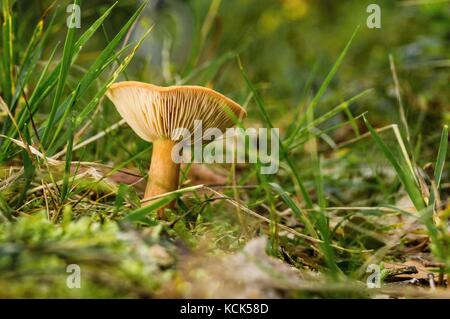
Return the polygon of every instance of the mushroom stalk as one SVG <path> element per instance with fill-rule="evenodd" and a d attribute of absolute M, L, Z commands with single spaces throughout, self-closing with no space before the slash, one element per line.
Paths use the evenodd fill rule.
<path fill-rule="evenodd" d="M 147 184 L 145 192 L 144 199 L 176 190 L 178 188 L 180 164 L 176 163 L 172 160 L 172 149 L 176 142 L 168 139 L 155 140 L 153 144 L 153 149 Z M 162 217 L 163 209 L 158 212 L 158 217 Z M 143 204 L 146 205 L 150 204 L 153 201 L 148 201 Z"/>

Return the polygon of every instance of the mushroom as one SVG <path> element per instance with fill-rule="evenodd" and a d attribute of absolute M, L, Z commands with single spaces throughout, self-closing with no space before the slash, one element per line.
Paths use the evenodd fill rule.
<path fill-rule="evenodd" d="M 201 120 L 203 130 L 210 128 L 218 128 L 221 132 L 234 125 L 233 117 L 240 118 L 245 116 L 246 112 L 240 105 L 221 94 L 209 88 L 197 86 L 176 86 L 162 87 L 146 83 L 133 81 L 116 82 L 109 88 L 107 95 L 123 118 L 139 137 L 153 143 L 153 148 L 147 184 L 143 200 L 178 189 L 180 165 L 172 160 L 172 149 L 181 139 L 178 129 L 182 128 L 194 132 L 194 121 Z M 163 210 L 159 210 L 158 217 L 163 218 Z M 144 201 L 144 205 L 148 204 L 152 201 Z"/>

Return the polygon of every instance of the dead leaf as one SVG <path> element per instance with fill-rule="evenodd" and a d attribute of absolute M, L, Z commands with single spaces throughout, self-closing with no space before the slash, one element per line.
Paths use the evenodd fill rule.
<path fill-rule="evenodd" d="M 107 178 L 110 180 L 116 183 L 116 184 L 120 184 L 133 185 L 133 186 L 137 191 L 141 191 L 142 192 L 145 190 L 146 184 L 145 178 L 142 177 L 140 173 L 137 169 L 131 169 L 125 168 L 121 170 L 114 173 L 110 176 Z"/>
<path fill-rule="evenodd" d="M 425 266 L 421 261 L 415 260 L 410 259 L 402 263 L 394 263 L 384 262 L 384 267 L 392 273 L 388 278 L 389 281 L 402 281 L 407 280 L 414 279 L 418 280 L 423 283 L 427 283 L 429 280 L 429 274 L 433 272 Z"/>
<path fill-rule="evenodd" d="M 226 173 L 221 172 L 217 169 L 213 169 L 205 165 L 201 164 L 195 164 L 195 163 L 190 166 L 189 171 L 187 176 L 193 185 L 222 185 L 227 182 Z"/>

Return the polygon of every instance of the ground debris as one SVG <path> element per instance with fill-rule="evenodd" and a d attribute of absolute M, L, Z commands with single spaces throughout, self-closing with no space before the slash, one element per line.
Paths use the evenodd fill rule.
<path fill-rule="evenodd" d="M 229 255 L 214 257 L 189 256 L 180 261 L 180 270 L 179 277 L 170 288 L 166 289 L 161 293 L 161 297 L 210 298 L 281 298 L 290 290 L 299 289 L 304 282 L 304 274 L 278 259 L 268 256 L 265 251 L 266 241 L 265 236 L 251 240 L 240 252 Z"/>
<path fill-rule="evenodd" d="M 427 267 L 423 262 L 417 259 L 413 259 L 411 258 L 402 263 L 389 263 L 387 262 L 383 263 L 384 269 L 384 278 L 385 282 L 389 283 L 404 284 L 408 284 L 426 286 L 432 286 L 440 284 L 435 281 L 435 277 L 432 268 Z"/>

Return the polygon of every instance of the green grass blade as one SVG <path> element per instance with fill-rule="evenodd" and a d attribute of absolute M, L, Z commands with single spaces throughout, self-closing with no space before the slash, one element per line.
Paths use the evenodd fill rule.
<path fill-rule="evenodd" d="M 0 213 L 3 218 L 8 221 L 13 221 L 12 214 L 13 216 L 14 211 L 9 205 L 7 201 L 5 199 L 2 193 L 0 191 Z M 0 222 L 2 221 L 0 218 Z"/>
<path fill-rule="evenodd" d="M 76 59 L 83 48 L 84 46 L 93 35 L 98 29 L 101 25 L 102 26 L 105 20 L 110 14 L 114 7 L 117 5 L 118 1 L 116 1 L 87 29 L 84 33 L 80 36 L 75 45 L 76 46 L 76 50 L 74 55 L 73 60 L 77 60 Z"/>
<path fill-rule="evenodd" d="M 310 105 L 308 106 L 307 111 L 316 107 L 343 60 L 349 49 L 351 44 L 359 29 L 359 25 L 353 33 L 350 39 L 331 70 L 325 79 Z M 269 128 L 273 128 L 273 125 L 265 109 L 263 100 L 262 99 L 250 81 L 239 59 L 238 61 L 241 73 L 247 85 L 250 89 L 265 123 L 267 124 Z M 280 141 L 280 147 L 283 156 L 291 169 L 298 184 L 303 197 L 306 203 L 308 208 L 312 208 L 313 204 L 311 199 L 304 185 L 297 169 L 294 163 L 290 158 L 288 153 L 282 143 Z M 302 127 L 301 123 L 292 135 L 296 136 L 297 132 Z"/>
<path fill-rule="evenodd" d="M 69 192 L 69 182 L 71 165 L 72 159 L 73 137 L 73 120 L 69 121 L 69 131 L 68 129 L 69 134 L 68 135 L 69 137 L 67 141 L 67 150 L 65 158 L 65 166 L 63 180 L 63 187 L 62 185 L 60 200 L 61 198 L 61 204 L 65 200 Z"/>
<path fill-rule="evenodd" d="M 61 64 L 60 62 L 41 85 L 36 87 L 29 101 L 30 105 L 34 106 L 36 105 L 45 98 L 57 82 L 59 71 L 60 73 Z M 116 6 L 117 2 L 115 2 L 112 6 L 107 9 L 91 26 L 91 27 L 82 34 L 75 44 L 74 52 L 71 63 L 73 64 L 84 46 L 87 43 L 109 15 L 114 7 Z"/>
<path fill-rule="evenodd" d="M 49 36 L 56 17 L 56 12 L 52 17 L 46 28 L 44 33 L 44 25 L 47 15 L 45 14 L 41 18 L 38 23 L 36 28 L 32 35 L 24 55 L 22 61 L 19 72 L 15 93 L 11 104 L 15 108 L 16 103 L 35 68 L 45 48 L 45 44 Z M 39 82 L 35 85 L 38 87 Z"/>
<path fill-rule="evenodd" d="M 315 119 L 309 123 L 298 130 L 297 129 L 296 135 L 292 134 L 290 138 L 283 143 L 292 150 L 292 145 L 295 140 L 302 134 L 324 122 L 330 119 L 341 112 L 347 110 L 349 106 L 357 100 L 369 93 L 373 89 L 368 89 L 360 93 L 341 103 L 332 109 L 321 116 Z"/>
<path fill-rule="evenodd" d="M 158 199 L 146 206 L 144 206 L 132 212 L 125 217 L 125 220 L 129 221 L 133 221 L 135 222 L 144 220 L 148 214 L 160 208 L 165 206 L 175 199 L 178 196 L 174 195 L 168 195 L 168 196 Z"/>
<path fill-rule="evenodd" d="M 33 160 L 30 156 L 26 149 L 22 149 L 21 154 L 22 152 L 22 157 L 24 172 L 24 176 L 25 180 L 24 185 L 21 196 L 20 197 L 18 201 L 19 205 L 22 205 L 26 198 L 27 192 L 31 184 L 36 167 L 33 162 Z M 28 130 L 24 130 L 23 135 L 25 139 L 28 144 L 31 144 L 31 140 L 29 136 Z"/>
<path fill-rule="evenodd" d="M 439 188 L 440 186 L 442 175 L 444 168 L 448 147 L 448 140 L 449 134 L 448 129 L 448 125 L 445 125 L 442 131 L 440 142 L 437 159 L 436 161 L 435 168 L 435 173 L 434 177 L 436 182 L 436 187 Z"/>
<path fill-rule="evenodd" d="M 425 203 L 420 189 L 418 185 L 416 184 L 414 176 L 410 176 L 413 174 L 408 168 L 403 166 L 396 158 L 394 154 L 384 142 L 376 131 L 365 117 L 363 117 L 366 125 L 370 132 L 370 134 L 376 143 L 382 151 L 391 164 L 395 170 L 398 176 L 415 207 L 419 212 L 426 208 Z"/>
<path fill-rule="evenodd" d="M 328 267 L 328 273 L 334 280 L 338 280 L 339 277 L 342 273 L 336 262 L 336 257 L 332 245 L 331 230 L 330 232 L 329 221 L 322 207 L 318 207 L 315 212 L 316 221 L 315 225 L 319 232 L 323 241 L 320 245 L 321 251 L 324 256 L 325 261 Z"/>
<path fill-rule="evenodd" d="M 316 190 L 318 199 L 318 203 L 321 208 L 325 208 L 327 206 L 325 192 L 324 181 L 322 169 L 322 158 L 317 154 L 314 156 L 316 160 L 314 164 L 314 173 L 316 186 Z"/>
<path fill-rule="evenodd" d="M 393 56 L 390 53 L 389 58 L 390 67 L 394 83 L 395 91 L 395 92 L 397 99 L 399 110 L 400 119 L 401 125 L 400 125 L 402 137 L 403 135 L 406 139 L 408 146 L 411 146 L 411 136 L 404 105 L 402 99 L 400 90 L 400 86 L 397 73 L 395 64 Z"/>
<path fill-rule="evenodd" d="M 131 52 L 118 67 L 113 74 L 99 90 L 95 96 L 86 107 L 82 110 L 77 118 L 77 126 L 81 124 L 84 119 L 90 114 L 98 103 L 101 97 L 104 96 L 109 87 L 117 80 L 120 75 L 126 68 L 134 56 L 140 46 L 142 42 L 149 33 L 146 33 L 141 39 Z"/>
<path fill-rule="evenodd" d="M 360 27 L 361 26 L 357 26 L 350 38 L 337 60 L 321 85 L 318 91 L 314 97 L 311 103 L 308 107 L 307 109 L 313 109 L 317 106 L 328 87 L 338 70 L 348 51 Z"/>
<path fill-rule="evenodd" d="M 236 55 L 243 50 L 243 47 L 239 47 L 238 49 L 232 51 L 228 51 L 221 55 L 205 63 L 194 69 L 184 78 L 178 82 L 179 85 L 183 85 L 188 83 L 195 78 L 199 78 L 203 74 L 199 83 L 206 83 L 212 79 L 213 75 L 217 74 L 217 70 L 221 68 L 227 62 L 232 59 L 236 57 Z"/>
<path fill-rule="evenodd" d="M 121 29 L 100 54 L 94 63 L 91 65 L 81 81 L 80 82 L 80 97 L 84 94 L 86 90 L 91 84 L 100 74 L 105 69 L 104 65 L 109 61 L 114 54 L 114 51 L 120 43 L 140 15 L 145 6 L 147 5 L 148 1 L 146 1 L 139 7 L 133 15 Z"/>
<path fill-rule="evenodd" d="M 341 53 L 330 71 L 321 85 L 318 91 L 315 95 L 313 99 L 306 109 L 306 114 L 310 109 L 314 109 L 316 108 L 328 87 L 338 70 L 348 51 L 360 27 L 361 26 L 357 26 L 349 40 Z M 304 117 L 302 122 L 298 125 L 295 131 L 293 132 L 293 136 L 296 136 L 298 132 L 304 124 L 306 118 Z"/>
<path fill-rule="evenodd" d="M 107 90 L 117 79 L 120 75 L 126 68 L 131 61 L 140 46 L 152 29 L 151 27 L 141 38 L 138 42 L 133 48 L 131 52 L 124 58 L 123 62 L 119 65 L 110 78 L 103 82 L 105 83 L 100 87 L 95 95 L 88 103 L 79 113 L 75 119 L 75 123 L 74 125 L 75 129 L 81 125 L 88 118 L 89 114 L 93 112 L 95 108 L 98 104 L 100 100 L 105 94 Z M 60 142 L 55 144 L 50 150 L 49 153 L 52 154 L 63 144 Z M 66 140 L 67 131 L 64 138 L 58 140 L 62 141 Z M 115 60 L 115 58 L 111 58 L 111 62 Z M 53 141 L 57 141 L 56 139 Z"/>
<path fill-rule="evenodd" d="M 238 56 L 238 63 L 241 74 L 248 87 L 253 94 L 253 97 L 256 102 L 256 104 L 263 119 L 263 120 L 269 128 L 273 128 L 274 127 L 266 110 L 264 102 L 262 98 L 250 80 Z"/>
<path fill-rule="evenodd" d="M 32 35 L 23 57 L 23 63 L 21 63 L 20 69 L 18 73 L 19 74 L 17 82 L 17 86 L 11 104 L 13 106 L 15 106 L 17 100 L 20 95 L 23 86 L 26 81 L 27 77 L 35 67 L 39 56 L 37 53 L 41 47 L 40 42 L 42 40 L 43 30 L 43 22 L 41 19 L 38 23 Z M 12 111 L 13 115 L 15 113 Z"/>
<path fill-rule="evenodd" d="M 289 140 L 292 136 L 292 134 L 296 131 L 298 124 L 296 123 L 301 123 L 302 119 L 303 112 L 306 108 L 309 97 L 310 92 L 316 75 L 320 64 L 320 59 L 316 60 L 309 73 L 304 86 L 302 95 L 295 109 L 293 117 L 294 121 L 290 123 L 286 131 L 285 140 Z"/>
<path fill-rule="evenodd" d="M 72 91 L 71 95 L 64 100 L 61 104 L 55 116 L 55 122 L 60 122 L 65 115 L 67 114 L 67 110 L 71 107 L 71 105 L 76 103 L 81 96 L 80 91 L 80 85 L 78 84 L 74 91 Z M 103 70 L 107 68 L 114 61 L 116 57 L 121 56 L 123 52 L 130 48 L 127 46 L 123 49 L 122 49 L 113 55 L 103 66 Z M 44 130 L 48 122 L 44 121 L 39 130 L 40 132 Z M 48 154 L 52 153 L 52 149 L 50 146 L 48 149 Z M 101 87 L 97 89 L 97 96 L 99 91 L 99 90 Z M 78 100 L 72 100 L 75 96 Z M 53 143 L 49 144 L 53 146 Z"/>
<path fill-rule="evenodd" d="M 280 195 L 283 200 L 288 206 L 292 211 L 292 212 L 298 221 L 304 223 L 307 231 L 310 235 L 318 239 L 318 235 L 315 230 L 312 223 L 311 222 L 298 205 L 292 199 L 289 195 L 289 193 L 282 188 L 279 184 L 272 182 L 268 184 L 273 188 L 274 191 Z"/>
<path fill-rule="evenodd" d="M 44 80 L 45 71 L 41 76 L 29 100 L 29 104 L 34 115 L 39 105 L 53 89 L 57 83 L 61 67 L 61 61 Z M 84 46 L 87 43 L 109 15 L 114 7 L 116 6 L 117 2 L 116 2 L 108 8 L 81 36 L 75 43 L 71 64 L 73 64 Z M 27 112 L 21 110 L 19 117 L 18 124 L 19 128 L 22 128 L 27 119 Z M 1 152 L 3 159 L 11 143 L 9 140 L 5 140 L 2 146 Z M 14 131 L 16 127 L 12 127 L 7 135 L 13 137 L 18 133 Z M 54 51 L 46 67 L 47 68 L 54 54 Z M 47 33 L 50 29 L 48 27 Z"/>
<path fill-rule="evenodd" d="M 48 124 L 44 132 L 42 139 L 42 145 L 46 148 L 48 144 L 49 135 L 53 127 L 54 118 L 62 97 L 63 91 L 69 71 L 74 53 L 75 43 L 75 38 L 76 28 L 68 28 L 64 45 L 62 58 L 61 65 L 58 76 L 58 80 L 56 90 L 51 109 L 48 120 Z M 80 4 L 80 0 L 75 0 L 73 5 L 77 6 Z"/>
<path fill-rule="evenodd" d="M 68 102 L 68 106 L 65 110 L 60 120 L 58 119 L 59 124 L 55 131 L 53 133 L 53 138 L 50 144 L 51 146 L 55 141 L 56 139 L 60 138 L 60 133 L 62 129 L 65 124 L 67 116 L 68 116 L 73 109 L 78 97 L 80 85 L 78 85 L 74 91 L 72 93 L 69 101 Z M 69 130 L 69 134 L 73 134 L 74 133 Z"/>
<path fill-rule="evenodd" d="M 55 54 L 59 45 L 59 42 L 53 50 L 44 68 L 41 73 L 36 85 L 36 87 L 39 87 L 47 73 L 47 71 L 53 60 Z M 21 129 L 26 122 L 35 112 L 32 111 L 30 106 L 30 109 L 26 108 L 22 109 L 19 114 L 18 127 Z M 8 149 L 11 144 L 11 140 L 7 139 L 8 140 L 3 140 L 0 150 L 0 159 L 3 160 L 7 157 L 7 153 Z M 9 131 L 8 136 L 14 137 L 16 132 L 14 125 Z"/>
<path fill-rule="evenodd" d="M 120 184 L 118 189 L 114 204 L 115 210 L 117 214 L 122 208 L 128 191 L 129 187 L 128 185 L 124 184 Z"/>
<path fill-rule="evenodd" d="M 4 76 L 0 84 L 2 88 L 3 97 L 5 102 L 9 105 L 11 101 L 13 92 L 14 91 L 13 74 L 14 61 L 13 60 L 13 29 L 11 9 L 10 0 L 3 0 L 2 3 L 3 24 L 2 25 L 2 59 Z"/>
<path fill-rule="evenodd" d="M 294 163 L 290 158 L 283 145 L 282 141 L 280 139 L 280 148 L 281 154 L 286 161 L 288 165 L 293 173 L 296 180 L 300 188 L 300 190 L 308 208 L 312 208 L 313 203 L 305 187 L 297 169 Z M 244 69 L 242 65 L 239 60 L 239 65 L 241 73 L 247 85 L 253 94 L 253 98 L 255 99 L 256 103 L 265 123 L 267 124 L 268 128 L 273 128 L 273 125 L 268 114 L 266 113 L 264 102 L 255 88 L 249 79 L 247 74 Z"/>
<path fill-rule="evenodd" d="M 114 51 L 141 13 L 147 2 L 145 2 L 133 15 L 111 41 L 91 66 L 80 81 L 77 98 L 81 98 L 94 81 L 96 81 L 100 74 L 105 70 L 108 65 L 114 61 L 115 52 Z M 88 105 L 80 114 L 76 119 L 87 116 L 88 112 L 85 112 L 86 109 L 93 109 L 98 102 L 101 96 L 103 96 L 107 89 L 106 85 L 104 85 L 105 89 L 99 90 L 92 101 Z M 59 114 L 64 114 L 66 109 L 69 105 L 68 101 L 65 101 L 59 110 Z M 142 42 L 142 41 L 149 33 L 151 29 L 149 29 L 138 43 L 138 47 Z M 45 131 L 48 131 L 47 127 L 51 127 L 52 123 L 49 118 L 47 122 Z M 125 66 L 130 62 L 131 57 L 127 56 Z M 77 120 L 74 127 L 78 127 L 79 120 Z M 119 69 L 123 72 L 124 66 L 120 66 Z M 133 51 L 133 56 L 137 49 L 136 47 Z M 112 84 L 111 81 L 107 81 L 107 84 Z M 118 75 L 112 77 L 115 79 Z M 52 117 L 55 118 L 56 114 Z M 50 147 L 51 143 L 47 146 Z"/>
<path fill-rule="evenodd" d="M 346 113 L 347 117 L 356 137 L 358 137 L 361 135 L 356 119 L 349 108 L 345 108 L 344 112 Z"/>
<path fill-rule="evenodd" d="M 181 73 L 183 76 L 190 74 L 196 65 L 201 55 L 204 44 L 208 34 L 211 28 L 211 24 L 218 12 L 220 6 L 221 0 L 211 0 L 210 3 L 209 9 L 201 25 L 196 19 L 194 27 L 196 35 L 193 39 L 193 41 L 190 54 L 188 59 L 186 65 Z"/>

